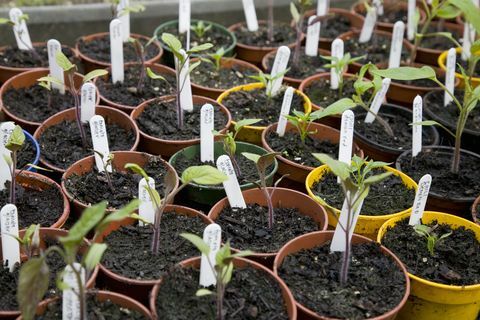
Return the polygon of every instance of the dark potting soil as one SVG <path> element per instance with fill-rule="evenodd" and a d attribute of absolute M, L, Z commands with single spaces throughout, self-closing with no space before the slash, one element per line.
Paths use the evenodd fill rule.
<path fill-rule="evenodd" d="M 391 250 L 406 266 L 409 272 L 422 278 L 446 285 L 459 285 L 457 286 L 480 284 L 480 273 L 478 266 L 480 263 L 480 244 L 473 231 L 462 227 L 453 230 L 450 225 L 436 222 L 426 224 L 431 227 L 436 226 L 436 229 L 432 232 L 439 237 L 452 232 L 450 235 L 436 242 L 433 257 L 429 252 L 427 248 L 427 240 L 423 235 L 419 235 L 408 223 L 408 218 L 396 223 L 395 227 L 389 227 L 382 240 L 382 244 Z"/>
<path fill-rule="evenodd" d="M 340 284 L 339 279 L 343 253 L 339 252 L 330 252 L 330 240 L 323 245 L 286 256 L 279 269 L 279 275 L 286 283 L 291 290 L 296 301 L 311 310 L 322 316 L 343 319 L 358 319 L 373 318 L 389 312 L 399 304 L 405 293 L 406 286 L 404 274 L 392 258 L 388 257 L 380 251 L 379 244 L 372 242 L 353 245 L 348 279 L 345 285 Z"/>
<path fill-rule="evenodd" d="M 232 115 L 232 120 L 237 121 L 244 119 L 263 119 L 254 126 L 267 126 L 272 123 L 277 122 L 279 118 L 285 90 L 283 87 L 276 95 L 269 99 L 266 94 L 265 88 L 261 88 L 248 91 L 239 91 L 231 92 L 228 96 L 223 99 L 222 104 L 229 109 Z M 294 93 L 290 110 L 304 111 L 304 102 L 302 97 Z"/>
<path fill-rule="evenodd" d="M 145 74 L 143 80 L 140 90 L 138 90 L 141 69 L 140 65 L 125 68 L 125 74 L 124 81 L 113 84 L 111 80 L 111 76 L 101 77 L 96 81 L 97 88 L 102 96 L 111 101 L 120 104 L 135 107 L 147 100 L 166 95 L 174 94 L 175 90 L 175 76 L 171 74 L 156 72 L 167 80 L 153 80 Z"/>
<path fill-rule="evenodd" d="M 278 47 L 284 45 L 288 45 L 294 43 L 296 40 L 296 33 L 295 29 L 291 27 L 288 23 L 274 22 L 273 30 L 273 38 L 271 42 L 268 36 L 268 31 L 267 24 L 259 24 L 258 30 L 254 32 L 249 31 L 246 25 L 243 25 L 235 30 L 234 33 L 236 35 L 238 43 L 255 47 Z"/>
<path fill-rule="evenodd" d="M 146 134 L 158 138 L 168 140 L 187 140 L 200 138 L 200 110 L 203 105 L 194 104 L 192 112 L 183 111 L 184 119 L 184 124 L 183 129 L 178 130 L 177 123 L 176 99 L 174 98 L 167 101 L 155 101 L 148 104 L 140 115 L 136 120 L 140 130 Z M 216 107 L 214 119 L 214 126 L 215 130 L 219 131 L 226 127 L 228 121 L 227 116 Z"/>
<path fill-rule="evenodd" d="M 231 280 L 226 289 L 224 299 L 224 308 L 225 319 L 233 320 L 256 319 L 260 320 L 283 319 L 288 319 L 288 315 L 284 305 L 280 287 L 272 278 L 263 272 L 252 268 L 239 269 L 235 268 Z M 197 297 L 196 292 L 201 288 L 198 284 L 200 274 L 199 270 L 191 268 L 182 269 L 178 267 L 172 269 L 168 276 L 164 277 L 156 301 L 157 312 L 160 320 L 188 320 L 193 319 L 204 320 L 216 318 L 216 307 L 214 295 Z M 215 287 L 210 289 L 215 291 Z"/>
<path fill-rule="evenodd" d="M 157 255 L 152 254 L 151 247 L 153 236 L 153 228 L 149 226 L 140 227 L 135 225 L 125 226 L 107 236 L 105 242 L 109 245 L 102 259 L 102 263 L 106 268 L 115 273 L 131 279 L 144 280 L 152 280 L 159 279 L 174 265 L 186 259 L 199 255 L 198 250 L 188 241 L 179 235 L 182 233 L 190 233 L 201 235 L 206 227 L 205 222 L 198 216 L 192 217 L 172 212 L 164 212 L 161 222 L 160 245 L 160 249 Z"/>
<path fill-rule="evenodd" d="M 364 59 L 359 60 L 357 63 L 365 64 L 371 62 L 375 64 L 384 62 L 388 62 L 390 52 L 391 40 L 390 38 L 384 35 L 376 34 L 374 33 L 371 38 L 369 42 L 363 43 L 358 43 L 358 35 L 355 35 L 347 40 L 344 40 L 345 52 L 350 52 L 352 57 L 358 57 L 366 55 Z M 402 45 L 402 50 L 401 61 L 406 61 L 409 54 L 407 49 Z"/>
<path fill-rule="evenodd" d="M 192 83 L 212 89 L 221 89 L 225 90 L 237 86 L 254 82 L 256 81 L 248 76 L 257 75 L 256 69 L 248 69 L 243 66 L 234 64 L 230 68 L 222 67 L 217 71 L 216 68 L 213 64 L 207 62 L 203 62 L 195 69 L 194 69 L 190 75 Z"/>
<path fill-rule="evenodd" d="M 347 32 L 351 29 L 351 24 L 349 19 L 344 16 L 340 15 L 333 14 L 333 15 L 328 14 L 328 18 L 326 20 L 322 20 L 321 23 L 320 37 L 328 39 L 334 39 L 340 34 Z"/>
<path fill-rule="evenodd" d="M 257 204 L 253 204 L 244 209 L 238 208 L 232 208 L 228 206 L 223 209 L 216 221 L 222 228 L 223 238 L 230 241 L 232 247 L 242 250 L 249 249 L 260 253 L 276 252 L 286 243 L 290 240 L 300 235 L 318 230 L 318 225 L 310 216 L 303 215 L 295 208 L 288 208 L 280 207 L 274 209 L 274 221 L 272 229 L 269 229 L 268 224 L 269 217 L 268 212 L 268 208 Z"/>
<path fill-rule="evenodd" d="M 64 121 L 45 129 L 39 138 L 39 143 L 42 156 L 47 162 L 61 169 L 66 169 L 75 162 L 93 154 L 90 126 L 86 124 L 83 125 L 87 139 L 87 148 L 83 147 L 80 133 L 76 121 Z M 108 144 L 111 151 L 121 151 L 130 150 L 134 143 L 135 139 L 135 135 L 133 131 L 128 131 L 114 122 L 106 115 L 105 118 L 108 140 Z"/>
<path fill-rule="evenodd" d="M 27 228 L 32 224 L 39 224 L 43 227 L 47 227 L 52 225 L 59 219 L 63 212 L 63 195 L 57 188 L 51 187 L 41 190 L 25 187 L 17 183 L 16 186 L 16 204 L 18 211 L 19 229 Z M 10 182 L 6 182 L 4 190 L 0 191 L 0 206 L 3 206 L 10 202 L 9 197 L 9 188 Z"/>
<path fill-rule="evenodd" d="M 7 90 L 3 98 L 4 107 L 13 114 L 22 119 L 34 122 L 42 122 L 51 116 L 61 111 L 74 107 L 74 100 L 71 94 L 67 92 L 63 95 L 56 89 L 49 91 L 38 85 L 34 85 L 30 87 L 14 89 L 14 88 Z"/>
<path fill-rule="evenodd" d="M 36 150 L 33 144 L 30 140 L 26 139 L 25 142 L 20 150 L 17 155 L 17 167 L 20 168 L 25 168 L 27 164 L 32 164 L 35 159 L 36 155 Z"/>
<path fill-rule="evenodd" d="M 19 267 L 16 267 L 13 272 L 10 272 L 8 268 L 0 265 L 0 311 L 11 311 L 18 310 L 19 306 L 16 297 L 18 280 L 19 276 Z"/>
<path fill-rule="evenodd" d="M 78 43 L 78 48 L 80 52 L 91 59 L 106 63 L 111 63 L 110 50 L 110 42 L 109 33 L 102 36 L 88 41 L 80 39 Z M 127 42 L 123 44 L 123 55 L 125 63 L 132 62 L 140 62 L 140 59 L 137 55 L 135 51 L 135 46 L 132 42 Z M 145 48 L 145 60 L 147 61 L 155 57 L 159 53 L 159 49 L 155 44 L 151 44 Z M 147 40 L 135 38 L 144 46 L 147 44 Z"/>
<path fill-rule="evenodd" d="M 315 138 L 307 137 L 304 144 L 301 143 L 300 136 L 297 131 L 287 131 L 283 137 L 278 136 L 276 132 L 269 132 L 266 138 L 268 144 L 275 152 L 282 152 L 282 156 L 294 162 L 311 167 L 315 167 L 319 165 L 319 162 L 312 155 L 312 153 L 325 153 L 337 159 L 339 145 L 326 140 L 320 140 Z"/>
<path fill-rule="evenodd" d="M 386 121 L 391 128 L 394 134 L 393 136 L 389 136 L 380 122 L 376 120 L 372 123 L 365 123 L 364 120 L 367 114 L 366 111 L 357 107 L 355 110 L 355 127 L 354 131 L 356 135 L 360 135 L 372 142 L 398 150 L 400 152 L 411 148 L 412 134 L 412 128 L 410 124 L 412 121 L 412 114 L 399 109 L 395 110 L 395 111 L 390 107 L 382 105 L 378 114 L 381 117 Z M 422 136 L 422 145 L 432 145 L 434 141 L 433 131 L 432 128 L 425 127 Z"/>
<path fill-rule="evenodd" d="M 415 197 L 415 191 L 412 187 L 408 188 L 402 181 L 400 177 L 392 175 L 378 183 L 371 185 L 369 194 L 362 204 L 361 214 L 364 215 L 374 216 L 391 214 L 400 212 L 411 207 Z M 327 173 L 321 180 L 315 182 L 312 187 L 313 192 L 331 206 L 340 210 L 343 204 L 345 196 L 337 182 L 337 177 L 331 173 Z M 384 170 L 374 170 L 370 175 L 375 174 L 379 174 L 385 172 Z"/>
<path fill-rule="evenodd" d="M 324 78 L 319 81 L 318 80 L 312 83 L 304 89 L 305 94 L 310 98 L 311 102 L 318 106 L 320 106 L 324 108 L 343 98 L 347 97 L 350 98 L 355 92 L 353 85 L 356 80 L 349 78 L 344 78 L 344 84 L 343 89 L 341 95 L 338 89 L 331 89 L 330 82 L 330 77 Z"/>
<path fill-rule="evenodd" d="M 476 214 L 477 220 L 479 220 L 480 222 L 480 203 L 478 206 L 477 204 L 476 210 Z M 478 225 L 478 222 L 477 223 Z"/>
<path fill-rule="evenodd" d="M 416 156 L 413 162 L 411 157 L 403 157 L 398 159 L 402 171 L 416 181 L 420 180 L 422 176 L 428 173 L 432 175 L 432 182 L 430 192 L 439 195 L 440 197 L 457 198 L 467 197 L 474 198 L 480 194 L 480 162 L 477 157 L 465 154 L 461 154 L 460 165 L 460 169 L 458 173 L 454 173 L 450 170 L 453 157 L 453 149 L 450 151 L 440 150 L 436 150 L 423 151 Z"/>
<path fill-rule="evenodd" d="M 21 50 L 16 47 L 9 46 L 4 49 L 6 50 L 0 51 L 0 65 L 5 66 L 17 68 L 27 68 L 44 67 L 48 67 L 48 53 L 46 43 L 41 45 L 35 45 L 34 47 L 36 52 L 36 56 L 31 50 Z M 63 47 L 62 52 L 68 57 L 70 61 L 75 62 L 75 56 L 73 52 L 70 48 Z"/>
<path fill-rule="evenodd" d="M 463 60 L 460 53 L 459 55 L 457 52 L 456 63 L 456 73 L 460 74 L 462 73 L 458 65 L 459 64 L 463 67 L 466 72 L 468 72 L 468 62 Z M 475 69 L 473 73 L 473 77 L 480 77 L 480 65 L 478 62 L 475 67 Z M 446 62 L 445 63 L 446 65 Z"/>
<path fill-rule="evenodd" d="M 115 170 L 110 175 L 114 191 L 111 190 L 108 184 L 108 180 L 104 172 L 100 173 L 95 169 L 81 176 L 74 174 L 64 181 L 66 187 L 69 193 L 76 199 L 87 204 L 94 204 L 107 199 L 110 208 L 119 208 L 125 205 L 133 199 L 138 197 L 138 184 L 142 177 L 131 172 L 123 172 Z M 143 168 L 149 177 L 152 177 L 155 181 L 155 188 L 163 198 L 163 187 L 164 179 L 167 169 L 159 157 L 152 157 L 149 160 L 148 164 Z"/>
<path fill-rule="evenodd" d="M 303 79 L 312 75 L 329 71 L 328 69 L 323 66 L 331 62 L 324 59 L 320 56 L 313 57 L 305 55 L 305 47 L 301 47 L 299 60 L 297 64 L 293 64 L 293 51 L 290 56 L 288 65 L 289 69 L 285 76 L 297 79 Z M 267 64 L 268 66 L 268 73 L 270 73 L 274 61 L 275 55 L 269 57 Z"/>
<path fill-rule="evenodd" d="M 392 6 L 385 6 L 384 9 L 384 14 L 381 16 L 377 16 L 378 22 L 390 23 L 393 24 L 398 21 L 402 21 L 407 24 L 408 16 L 408 11 L 398 7 Z"/>

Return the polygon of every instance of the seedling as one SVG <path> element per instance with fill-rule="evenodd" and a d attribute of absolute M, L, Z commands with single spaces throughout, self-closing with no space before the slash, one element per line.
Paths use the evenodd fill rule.
<path fill-rule="evenodd" d="M 106 162 L 104 159 L 104 154 L 96 150 L 92 150 L 94 151 L 94 153 L 98 154 L 102 162 L 103 170 L 104 173 L 107 180 L 107 183 L 112 193 L 116 192 L 115 191 L 110 173 L 108 169 L 112 165 L 114 158 L 114 154 L 110 153 L 108 156 Z"/>
<path fill-rule="evenodd" d="M 119 12 L 117 9 L 118 4 L 119 6 L 120 0 L 110 0 L 111 4 L 111 7 L 112 19 L 122 16 L 129 13 L 137 13 L 145 11 L 145 7 L 141 4 L 133 4 L 121 9 Z"/>
<path fill-rule="evenodd" d="M 434 231 L 438 226 L 438 224 L 435 225 L 431 227 L 422 224 L 418 224 L 414 226 L 414 228 L 415 232 L 421 236 L 425 237 L 427 241 L 427 248 L 431 256 L 435 256 L 435 248 L 438 243 L 452 234 L 452 232 L 449 232 L 444 234 L 440 236 L 435 233 Z"/>
<path fill-rule="evenodd" d="M 346 53 L 340 60 L 338 57 L 330 56 L 320 56 L 324 59 L 330 61 L 330 63 L 325 65 L 323 67 L 330 68 L 334 68 L 335 71 L 338 77 L 338 95 L 339 97 L 343 96 L 344 80 L 344 74 L 348 68 L 349 65 L 357 61 L 364 59 L 367 56 L 354 57 L 353 59 L 350 54 L 351 53 Z"/>
<path fill-rule="evenodd" d="M 224 55 L 225 55 L 225 51 L 223 47 L 220 47 L 215 53 L 209 54 L 206 56 L 209 58 L 201 58 L 201 60 L 207 63 L 209 63 L 215 66 L 215 70 L 218 72 L 221 68 L 221 61 Z"/>
<path fill-rule="evenodd" d="M 40 226 L 38 223 L 37 225 L 31 224 L 25 231 L 24 236 L 23 238 L 17 237 L 15 237 L 18 242 L 29 259 L 35 255 L 39 249 L 40 247 L 40 239 L 39 234 Z"/>
<path fill-rule="evenodd" d="M 21 127 L 16 125 L 13 130 L 6 144 L 5 143 L 5 148 L 12 152 L 10 156 L 4 156 L 5 160 L 10 167 L 11 173 L 11 177 L 9 197 L 9 201 L 12 205 L 16 203 L 16 177 L 17 157 L 17 153 L 22 147 L 25 141 L 25 136 Z"/>
<path fill-rule="evenodd" d="M 28 14 L 22 14 L 18 19 L 18 24 L 11 20 L 6 18 L 0 18 L 0 25 L 4 25 L 3 24 L 12 26 L 18 34 L 18 39 L 24 47 L 31 51 L 35 58 L 41 61 L 43 60 L 34 47 L 34 46 L 29 43 L 26 43 L 22 35 L 22 33 L 25 31 L 18 25 L 29 20 L 29 18 Z"/>
<path fill-rule="evenodd" d="M 305 13 L 309 7 L 313 4 L 313 0 L 295 0 L 290 3 L 290 11 L 294 21 L 295 21 L 296 35 L 296 39 L 294 53 L 292 60 L 293 66 L 297 66 L 299 62 L 300 58 L 301 46 L 304 22 L 305 18 Z"/>
<path fill-rule="evenodd" d="M 200 20 L 194 25 L 190 26 L 190 28 L 196 35 L 200 39 L 204 37 L 206 33 L 212 29 L 213 25 L 204 23 L 204 21 Z"/>
<path fill-rule="evenodd" d="M 262 83 L 267 89 L 266 94 L 268 99 L 267 100 L 267 105 L 264 107 L 267 108 L 270 106 L 271 101 L 274 96 L 272 90 L 273 88 L 270 86 L 268 86 L 268 83 L 273 81 L 282 77 L 287 73 L 289 69 L 285 69 L 284 71 L 280 72 L 273 76 L 269 74 L 265 74 L 261 70 L 258 75 L 251 75 L 247 77 L 251 78 Z"/>
<path fill-rule="evenodd" d="M 340 179 L 340 185 L 345 196 L 346 207 L 347 215 L 346 224 L 343 225 L 337 216 L 337 223 L 343 231 L 345 235 L 345 245 L 339 280 L 342 285 L 346 285 L 348 278 L 348 274 L 351 257 L 351 235 L 355 227 L 354 222 L 356 213 L 361 206 L 364 200 L 368 195 L 371 185 L 380 182 L 392 174 L 391 172 L 385 172 L 377 175 L 373 175 L 373 170 L 387 165 L 389 163 L 373 161 L 374 160 L 367 161 L 355 155 L 353 157 L 350 165 L 340 161 L 336 160 L 325 154 L 313 154 L 314 157 L 324 164 L 328 166 L 332 173 Z"/>

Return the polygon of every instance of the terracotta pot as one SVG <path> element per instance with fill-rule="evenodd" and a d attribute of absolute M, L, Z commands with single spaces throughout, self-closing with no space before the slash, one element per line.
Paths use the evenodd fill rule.
<path fill-rule="evenodd" d="M 149 153 L 169 157 L 178 151 L 186 147 L 199 143 L 200 138 L 185 140 L 169 140 L 157 138 L 147 134 L 140 129 L 141 140 L 140 143 L 140 149 Z M 194 105 L 202 105 L 206 103 L 211 104 L 221 111 L 227 118 L 227 123 L 220 133 L 225 133 L 230 126 L 232 118 L 230 112 L 220 103 L 207 97 L 193 96 L 193 101 Z M 130 117 L 136 122 L 136 119 L 140 117 L 141 113 L 152 103 L 166 101 L 176 99 L 176 97 L 172 95 L 159 98 L 148 100 L 139 105 L 138 107 L 133 110 Z"/>
<path fill-rule="evenodd" d="M 296 208 L 299 212 L 302 215 L 310 217 L 317 223 L 319 230 L 327 230 L 328 221 L 327 214 L 324 208 L 309 197 L 303 193 L 294 190 L 282 188 L 276 188 L 272 200 L 274 208 L 284 207 L 287 208 Z M 246 204 L 258 204 L 266 207 L 267 203 L 264 195 L 262 191 L 258 189 L 251 189 L 242 192 Z M 248 258 L 264 265 L 270 269 L 277 253 L 278 252 L 256 252 L 248 257 Z M 228 199 L 226 197 L 214 205 L 209 212 L 208 217 L 212 220 L 216 222 L 223 209 L 230 206 Z M 238 252 L 238 249 L 232 248 L 233 251 Z M 274 188 L 268 188 L 270 192 Z"/>
<path fill-rule="evenodd" d="M 284 304 L 287 310 L 288 316 L 290 320 L 294 320 L 297 319 L 297 311 L 293 297 L 290 291 L 283 281 L 275 274 L 270 270 L 260 264 L 250 260 L 242 258 L 233 258 L 234 268 L 234 273 L 236 269 L 250 268 L 254 268 L 260 270 L 273 279 L 280 286 Z M 150 307 L 154 320 L 158 318 L 156 307 L 156 300 L 162 284 L 160 280 L 154 287 L 151 293 L 150 300 Z M 200 268 L 200 257 L 197 257 L 182 261 L 180 264 L 183 268 L 192 267 L 198 269 Z"/>
<path fill-rule="evenodd" d="M 275 259 L 273 269 L 275 274 L 278 275 L 278 271 L 282 264 L 286 256 L 293 254 L 305 249 L 311 249 L 322 245 L 333 238 L 334 231 L 319 231 L 306 234 L 296 238 L 287 243 L 278 253 L 277 257 Z M 392 310 L 380 316 L 369 319 L 382 320 L 387 320 L 394 319 L 408 299 L 410 288 L 410 282 L 406 268 L 398 258 L 389 250 L 383 246 L 379 246 L 382 253 L 395 261 L 399 269 L 401 269 L 404 275 L 406 284 L 405 293 L 400 303 Z M 334 320 L 331 318 L 322 316 L 311 310 L 298 302 L 295 302 L 301 319 L 311 319 Z M 352 239 L 352 244 L 358 244 L 372 242 L 372 240 L 354 233 Z M 304 281 L 308 281 L 307 277 Z"/>
<path fill-rule="evenodd" d="M 101 100 L 105 105 L 113 107 L 122 111 L 129 114 L 138 106 L 136 105 L 128 105 L 118 102 L 110 100 L 103 95 L 100 91 L 98 91 Z M 145 66 L 150 68 L 154 73 L 162 75 L 170 75 L 175 76 L 175 70 L 169 67 L 159 64 L 146 64 Z M 111 68 L 109 66 L 108 70 L 109 74 L 102 77 L 106 82 L 111 80 L 110 72 Z M 130 67 L 139 65 L 133 63 L 129 63 L 124 65 L 126 71 Z M 94 81 L 95 84 L 97 84 L 97 77 Z"/>
<path fill-rule="evenodd" d="M 472 219 L 476 224 L 480 225 L 480 222 L 477 216 L 480 212 L 477 209 L 480 204 L 480 196 L 476 198 L 472 206 Z"/>
<path fill-rule="evenodd" d="M 101 106 L 97 106 L 95 113 L 104 117 L 108 117 L 112 122 L 120 126 L 126 130 L 133 131 L 135 136 L 135 139 L 130 151 L 136 150 L 139 140 L 139 131 L 135 123 L 124 113 L 111 107 Z M 45 130 L 64 121 L 75 121 L 76 117 L 75 112 L 75 108 L 71 108 L 58 113 L 44 121 L 39 128 L 35 131 L 34 136 L 37 141 L 40 141 L 42 135 Z M 41 155 L 40 160 L 42 165 L 58 174 L 62 174 L 67 170 L 56 166 L 57 165 L 52 164 Z"/>
<path fill-rule="evenodd" d="M 105 32 L 101 33 L 97 33 L 81 37 L 76 41 L 75 47 L 82 62 L 84 66 L 86 73 L 96 69 L 105 69 L 111 66 L 111 62 L 105 62 L 94 59 L 81 52 L 79 45 L 79 41 L 89 42 L 99 38 L 105 37 L 109 37 L 109 32 Z M 155 41 L 151 44 L 158 48 L 158 54 L 152 58 L 146 61 L 146 63 L 154 63 L 159 62 L 163 54 L 163 50 L 158 41 Z M 146 43 L 151 39 L 146 36 L 131 33 L 129 37 L 136 39 L 143 39 Z"/>
<path fill-rule="evenodd" d="M 261 47 L 243 44 L 237 41 L 235 50 L 237 58 L 255 64 L 260 64 L 264 56 L 268 53 L 275 50 L 281 46 L 267 47 Z M 241 27 L 246 25 L 246 22 L 240 22 L 229 26 L 228 30 L 235 34 L 235 31 Z M 266 25 L 268 22 L 265 20 L 259 20 L 258 22 L 259 26 Z M 295 42 L 287 45 L 288 47 L 292 48 L 295 46 Z M 302 34 L 301 42 L 306 37 Z"/>
<path fill-rule="evenodd" d="M 158 279 L 150 280 L 142 280 L 129 278 L 110 270 L 102 264 L 100 264 L 100 281 L 102 281 L 107 289 L 124 294 L 147 305 L 150 292 L 153 287 L 158 281 Z M 167 205 L 165 212 L 167 212 L 175 210 L 176 214 L 189 216 L 192 217 L 200 217 L 206 225 L 213 223 L 211 219 L 199 211 L 184 206 L 174 205 Z M 128 218 L 118 222 L 112 223 L 95 242 L 102 243 L 105 237 L 119 229 L 123 226 L 132 225 L 136 223 L 136 220 Z"/>
<path fill-rule="evenodd" d="M 221 64 L 221 68 L 226 69 L 231 69 L 235 67 L 241 70 L 247 70 L 254 71 L 255 74 L 258 74 L 261 70 L 256 66 L 252 64 L 245 61 L 233 58 L 222 58 L 220 64 Z M 206 97 L 213 99 L 217 99 L 221 94 L 229 88 L 220 89 L 218 88 L 208 87 L 201 84 L 197 84 L 193 82 L 191 84 L 193 94 Z M 199 58 L 191 59 L 191 64 L 199 60 Z"/>
<path fill-rule="evenodd" d="M 92 155 L 76 162 L 72 165 L 63 173 L 61 185 L 64 192 L 73 205 L 72 211 L 78 215 L 85 209 L 91 205 L 76 199 L 67 189 L 65 185 L 65 181 L 74 174 L 79 175 L 83 175 L 94 170 L 95 162 L 94 156 Z M 128 163 L 135 163 L 142 167 L 146 165 L 151 155 L 145 153 L 132 151 L 115 151 L 111 153 L 115 156 L 114 157 L 112 164 L 113 169 L 123 173 L 128 171 L 123 167 Z M 168 170 L 176 174 L 173 168 L 168 162 L 162 160 L 163 163 Z M 115 208 L 108 208 L 106 211 L 113 212 Z M 177 176 L 176 181 L 175 190 L 178 186 L 178 178 Z"/>
<path fill-rule="evenodd" d="M 38 85 L 37 79 L 49 75 L 49 68 L 37 68 L 14 76 L 7 81 L 0 89 L 0 108 L 5 114 L 7 119 L 13 121 L 24 129 L 30 132 L 34 132 L 43 122 L 35 122 L 20 118 L 10 111 L 7 105 L 5 105 L 4 96 L 9 89 L 16 89 L 32 87 Z M 76 73 L 74 77 L 75 87 L 79 91 L 83 83 L 83 76 L 77 73 Z M 65 75 L 65 81 L 68 86 L 70 83 L 68 77 Z M 97 91 L 97 100 L 96 102 L 98 105 L 99 99 Z"/>
<path fill-rule="evenodd" d="M 304 183 L 309 173 L 316 168 L 297 163 L 286 158 L 281 155 L 275 156 L 279 162 L 279 166 L 278 173 L 281 175 L 289 174 L 290 175 L 286 178 L 300 183 Z M 309 131 L 313 131 L 314 133 L 308 136 L 316 140 L 325 141 L 336 144 L 339 144 L 340 138 L 340 132 L 336 129 L 317 123 L 312 123 L 309 127 Z M 270 152 L 275 152 L 267 142 L 267 135 L 271 132 L 276 132 L 277 126 L 278 123 L 274 123 L 265 129 L 262 134 L 262 144 L 264 148 Z M 363 152 L 354 141 L 353 146 L 353 153 L 363 158 Z M 298 132 L 295 126 L 290 123 L 287 123 L 286 132 Z M 300 145 L 300 136 L 298 142 Z"/>

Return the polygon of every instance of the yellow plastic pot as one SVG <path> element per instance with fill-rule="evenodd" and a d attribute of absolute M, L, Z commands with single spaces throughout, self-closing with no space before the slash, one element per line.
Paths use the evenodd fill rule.
<path fill-rule="evenodd" d="M 261 137 L 264 130 L 265 130 L 266 126 L 245 126 L 239 133 L 237 136 L 238 140 L 247 142 L 259 145 L 262 145 Z M 223 92 L 217 99 L 218 103 L 222 104 L 222 102 L 230 93 L 238 91 L 252 91 L 252 90 L 266 87 L 261 83 L 252 83 L 235 87 L 234 87 Z M 302 92 L 296 89 L 295 88 L 295 93 L 303 98 L 304 102 L 304 113 L 310 113 L 312 108 L 310 99 Z M 236 121 L 232 121 L 232 125 L 235 125 Z"/>
<path fill-rule="evenodd" d="M 370 215 L 360 214 L 355 228 L 354 233 L 362 235 L 376 241 L 378 231 L 385 222 L 392 218 L 405 215 L 405 214 L 410 213 L 412 208 L 411 208 L 395 213 L 383 215 Z M 337 224 L 337 218 L 340 214 L 340 210 L 330 205 L 321 198 L 314 194 L 311 188 L 317 181 L 321 180 L 323 175 L 331 171 L 325 164 L 311 171 L 306 180 L 306 186 L 309 196 L 325 207 L 328 217 L 328 222 L 331 227 L 335 228 Z M 386 166 L 382 167 L 387 171 L 392 172 L 395 176 L 399 176 L 402 180 L 406 188 L 417 190 L 417 185 L 415 181 L 403 173 L 393 168 Z"/>
<path fill-rule="evenodd" d="M 460 286 L 440 284 L 421 278 L 412 274 L 408 273 L 411 280 L 411 291 L 409 299 L 398 315 L 397 319 L 404 320 L 431 320 L 448 319 L 475 320 L 480 310 L 480 284 L 465 286 Z M 441 223 L 447 223 L 454 229 L 462 226 L 475 232 L 477 240 L 480 240 L 480 226 L 457 216 L 433 211 L 425 211 L 422 219 L 425 224 L 435 220 Z M 406 215 L 390 219 L 379 229 L 377 241 L 381 243 L 384 235 L 389 227 L 393 227 L 399 221 L 410 216 L 407 213 Z"/>
<path fill-rule="evenodd" d="M 447 51 L 442 52 L 438 59 L 438 64 L 443 71 L 446 71 L 446 62 L 448 53 L 448 49 Z M 459 87 L 462 88 L 465 86 L 464 78 L 462 74 L 455 72 L 455 77 L 459 79 L 460 80 Z M 476 77 L 472 77 L 471 83 L 472 82 L 472 87 L 477 87 L 480 83 L 480 78 Z M 462 52 L 462 48 L 456 48 L 456 50 L 457 54 Z"/>

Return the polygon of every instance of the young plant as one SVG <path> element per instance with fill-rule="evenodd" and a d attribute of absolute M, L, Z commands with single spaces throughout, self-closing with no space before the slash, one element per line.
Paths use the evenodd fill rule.
<path fill-rule="evenodd" d="M 15 237 L 18 242 L 25 253 L 26 255 L 29 259 L 35 255 L 40 246 L 40 239 L 39 235 L 40 225 L 38 224 L 31 224 L 25 231 L 24 236 L 23 238 L 17 237 Z"/>
<path fill-rule="evenodd" d="M 9 203 L 14 204 L 16 203 L 16 181 L 17 153 L 22 147 L 25 141 L 25 134 L 20 126 L 16 125 L 13 130 L 6 144 L 5 143 L 5 148 L 11 152 L 10 156 L 4 156 L 5 160 L 9 166 L 11 171 L 11 180 L 9 194 Z"/>
<path fill-rule="evenodd" d="M 334 68 L 338 78 L 338 95 L 340 98 L 343 94 L 344 82 L 344 74 L 348 68 L 349 65 L 357 61 L 364 59 L 367 56 L 363 56 L 352 58 L 350 53 L 346 53 L 340 60 L 338 57 L 330 56 L 321 56 L 324 60 L 332 61 L 328 64 L 324 65 L 324 67 L 329 68 Z"/>
<path fill-rule="evenodd" d="M 117 9 L 118 4 L 119 6 L 120 0 L 110 0 L 111 4 L 111 7 L 112 19 L 122 16 L 128 13 L 137 13 L 145 11 L 145 7 L 143 5 L 139 4 L 135 4 L 128 6 L 124 8 L 119 11 Z"/>
<path fill-rule="evenodd" d="M 104 159 L 104 154 L 96 150 L 93 150 L 100 158 L 102 162 L 103 169 L 103 173 L 104 173 L 107 180 L 107 183 L 112 193 L 116 192 L 115 191 L 110 173 L 107 169 L 109 167 L 111 167 L 114 158 L 114 154 L 110 153 L 108 156 L 106 162 Z"/>
<path fill-rule="evenodd" d="M 190 26 L 190 29 L 195 33 L 198 38 L 203 38 L 206 33 L 212 29 L 212 24 L 205 24 L 204 21 L 200 20 L 194 25 Z"/>
<path fill-rule="evenodd" d="M 288 72 L 289 68 L 288 68 L 283 71 L 284 72 L 277 73 L 277 74 L 273 76 L 269 74 L 265 74 L 261 70 L 258 75 L 252 75 L 248 76 L 248 77 L 257 81 L 261 83 L 267 88 L 268 88 L 268 83 L 277 79 L 283 76 Z M 264 107 L 266 108 L 270 105 L 271 101 L 274 96 L 272 92 L 272 88 L 270 88 L 266 93 L 268 99 L 267 100 L 267 105 Z"/>
<path fill-rule="evenodd" d="M 290 11 L 294 21 L 295 21 L 296 35 L 296 39 L 293 57 L 292 62 L 293 66 L 297 66 L 299 62 L 300 58 L 303 29 L 305 17 L 305 13 L 308 9 L 313 3 L 313 0 L 295 0 L 290 3 Z"/>
<path fill-rule="evenodd" d="M 40 56 L 36 50 L 33 45 L 31 46 L 24 41 L 22 35 L 23 29 L 19 28 L 19 26 L 13 21 L 9 19 L 4 18 L 0 18 L 0 25 L 5 24 L 5 25 L 9 25 L 13 27 L 19 36 L 18 38 L 21 43 L 30 50 L 35 57 L 38 61 L 43 61 L 42 57 Z M 23 21 L 27 21 L 30 19 L 29 18 L 28 14 L 23 14 L 18 18 L 18 23 L 22 23 Z"/>
<path fill-rule="evenodd" d="M 221 67 L 221 61 L 225 54 L 225 51 L 223 47 L 220 47 L 215 53 L 207 54 L 207 58 L 201 58 L 201 60 L 207 63 L 209 63 L 215 66 L 215 70 L 218 72 L 220 71 Z"/>
<path fill-rule="evenodd" d="M 440 236 L 435 233 L 434 231 L 438 226 L 438 224 L 435 225 L 431 227 L 430 227 L 426 225 L 418 224 L 414 226 L 414 228 L 415 232 L 421 236 L 425 237 L 427 241 L 427 248 L 431 256 L 435 256 L 435 246 L 442 240 L 446 238 L 452 234 L 452 232 L 449 232 L 444 234 Z"/>

